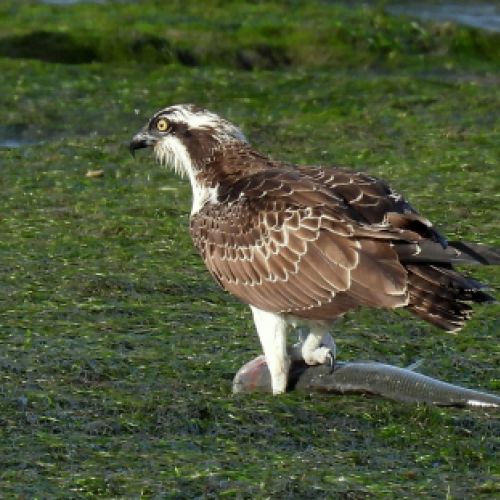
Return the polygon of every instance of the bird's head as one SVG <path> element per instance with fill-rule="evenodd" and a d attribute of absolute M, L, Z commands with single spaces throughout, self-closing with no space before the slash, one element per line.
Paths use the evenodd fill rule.
<path fill-rule="evenodd" d="M 182 104 L 165 108 L 155 113 L 143 129 L 138 132 L 132 139 L 130 143 L 130 150 L 133 155 L 137 149 L 152 146 L 157 162 L 172 167 L 178 173 L 192 178 L 209 165 L 216 153 L 231 144 L 238 143 L 247 144 L 247 140 L 239 128 L 216 114 L 192 104 Z"/>

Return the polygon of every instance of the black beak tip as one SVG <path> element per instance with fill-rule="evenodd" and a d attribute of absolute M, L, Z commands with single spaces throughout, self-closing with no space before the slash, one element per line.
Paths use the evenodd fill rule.
<path fill-rule="evenodd" d="M 150 146 L 154 143 L 153 142 L 150 138 L 146 137 L 145 138 L 143 134 L 139 134 L 135 136 L 134 136 L 131 141 L 129 145 L 129 150 L 132 156 L 135 158 L 135 151 L 138 149 L 146 148 L 146 147 Z"/>

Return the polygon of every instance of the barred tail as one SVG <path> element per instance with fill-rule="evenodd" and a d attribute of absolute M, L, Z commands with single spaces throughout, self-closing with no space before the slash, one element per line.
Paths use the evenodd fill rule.
<path fill-rule="evenodd" d="M 485 286 L 473 279 L 462 275 L 450 266 L 430 265 L 407 265 L 410 301 L 407 307 L 416 315 L 432 324 L 449 331 L 459 331 L 470 317 L 472 313 L 471 303 L 479 303 L 494 302 L 495 298 L 484 291 Z"/>

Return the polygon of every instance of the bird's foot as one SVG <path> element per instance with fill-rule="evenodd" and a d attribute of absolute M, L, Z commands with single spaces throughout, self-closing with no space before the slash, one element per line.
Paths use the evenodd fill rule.
<path fill-rule="evenodd" d="M 289 354 L 292 361 L 303 361 L 309 365 L 313 365 L 324 364 L 330 367 L 330 374 L 334 371 L 335 367 L 336 353 L 336 347 L 332 337 L 328 335 L 322 342 L 320 346 L 308 351 L 309 346 L 305 345 L 304 341 L 300 341 L 292 346 L 289 350 Z"/>
<path fill-rule="evenodd" d="M 335 365 L 335 351 L 326 346 L 322 346 L 310 352 L 302 353 L 304 361 L 309 365 L 314 365 L 323 364 L 329 367 L 331 372 L 333 372 Z"/>

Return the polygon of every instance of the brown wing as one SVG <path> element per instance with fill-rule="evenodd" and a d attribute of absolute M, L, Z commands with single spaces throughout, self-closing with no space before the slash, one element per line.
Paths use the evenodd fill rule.
<path fill-rule="evenodd" d="M 390 242 L 418 240 L 419 236 L 411 231 L 393 230 L 385 224 L 363 224 L 356 220 L 356 212 L 331 190 L 295 171 L 274 169 L 262 171 L 244 178 L 229 186 L 220 186 L 219 198 L 221 203 L 207 205 L 191 218 L 191 233 L 194 241 L 211 273 L 224 288 L 246 302 L 264 310 L 287 313 L 306 318 L 330 319 L 350 309 L 363 305 L 375 307 L 401 307 L 408 303 L 407 274 Z"/>
<path fill-rule="evenodd" d="M 307 167 L 297 167 L 300 171 L 329 189 L 333 193 L 341 198 L 354 211 L 359 220 L 371 224 L 385 223 L 392 227 L 417 233 L 423 238 L 411 244 L 400 240 L 391 242 L 399 260 L 407 272 L 409 299 L 408 307 L 411 312 L 431 323 L 447 330 L 456 331 L 463 327 L 472 312 L 471 303 L 476 302 L 480 303 L 494 301 L 494 297 L 484 291 L 484 286 L 472 279 L 462 275 L 453 269 L 453 264 L 494 264 L 499 262 L 499 253 L 494 249 L 475 244 L 456 242 L 448 243 L 445 238 L 400 195 L 393 190 L 383 181 L 363 173 L 333 168 Z"/>
<path fill-rule="evenodd" d="M 393 190 L 385 181 L 361 172 L 356 172 L 338 168 L 330 168 L 303 166 L 297 166 L 298 171 L 324 186 L 337 196 L 343 199 L 356 213 L 359 220 L 371 224 L 386 222 L 396 228 L 407 229 L 418 233 L 423 237 L 440 243 L 443 248 L 447 246 L 446 238 L 439 233 L 428 219 L 420 215 L 403 196 Z"/>

